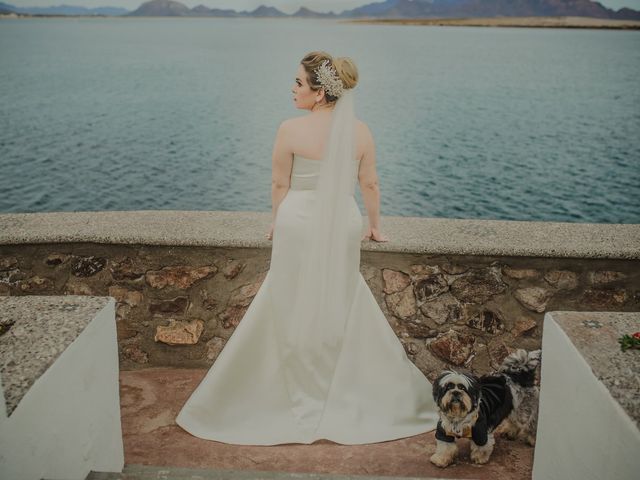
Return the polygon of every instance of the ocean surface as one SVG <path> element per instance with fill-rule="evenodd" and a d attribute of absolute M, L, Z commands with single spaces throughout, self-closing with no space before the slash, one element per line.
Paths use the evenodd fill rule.
<path fill-rule="evenodd" d="M 640 31 L 561 29 L 352 25 L 324 20 L 289 19 L 123 18 L 0 19 L 0 212 L 92 211 L 97 210 L 232 210 L 271 211 L 271 154 L 276 130 L 283 119 L 308 114 L 294 107 L 291 90 L 299 61 L 308 51 L 320 49 L 356 60 L 361 76 L 355 95 L 357 115 L 370 126 L 376 144 L 382 215 L 640 224 Z M 359 191 L 356 196 L 363 215 L 367 215 Z"/>

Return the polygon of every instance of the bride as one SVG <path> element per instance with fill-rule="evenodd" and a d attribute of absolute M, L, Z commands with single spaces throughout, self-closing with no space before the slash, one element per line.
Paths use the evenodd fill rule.
<path fill-rule="evenodd" d="M 430 383 L 408 357 L 359 270 L 361 239 L 388 240 L 380 231 L 379 199 L 373 138 L 365 123 L 355 118 L 353 92 L 359 77 L 354 61 L 320 51 L 307 54 L 299 64 L 293 90 L 295 107 L 311 111 L 308 115 L 284 121 L 278 129 L 272 155 L 272 187 L 273 221 L 266 236 L 273 241 L 269 271 L 242 319 L 214 363 L 177 415 L 175 423 L 198 438 L 244 445 L 309 444 L 321 438 L 347 445 L 372 443 L 406 437 L 434 430 L 438 419 Z M 354 196 L 356 183 L 360 186 L 370 224 L 362 237 L 363 220 Z"/>

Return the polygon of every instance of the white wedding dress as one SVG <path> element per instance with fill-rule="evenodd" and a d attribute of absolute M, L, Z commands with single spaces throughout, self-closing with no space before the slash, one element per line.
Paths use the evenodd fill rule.
<path fill-rule="evenodd" d="M 327 439 L 342 444 L 363 444 L 390 440 L 420 434 L 435 429 L 438 419 L 430 382 L 410 360 L 360 272 L 360 250 L 363 220 L 353 195 L 347 202 L 349 221 L 344 284 L 345 314 L 340 318 L 314 318 L 308 312 L 315 307 L 298 295 L 300 289 L 299 274 L 303 260 L 308 253 L 308 237 L 310 216 L 316 195 L 315 187 L 321 161 L 294 155 L 290 188 L 278 208 L 274 226 L 270 269 L 242 319 L 208 372 L 179 412 L 175 422 L 191 434 L 200 438 L 241 445 L 273 445 L 287 443 L 311 443 L 319 439 Z M 356 177 L 354 173 L 350 179 L 355 192 Z"/>

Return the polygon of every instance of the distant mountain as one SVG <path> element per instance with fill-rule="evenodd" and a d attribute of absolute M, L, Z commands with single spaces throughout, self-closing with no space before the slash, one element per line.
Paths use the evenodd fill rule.
<path fill-rule="evenodd" d="M 284 17 L 289 16 L 274 7 L 269 7 L 261 5 L 252 12 L 241 12 L 247 14 L 247 16 L 258 17 Z"/>
<path fill-rule="evenodd" d="M 238 12 L 234 10 L 212 9 L 203 5 L 199 5 L 191 9 L 179 2 L 172 0 L 150 0 L 140 5 L 135 11 L 128 13 L 129 16 L 181 16 L 185 17 L 204 16 L 227 17 L 285 17 L 290 16 L 275 8 L 262 5 L 250 12 L 246 11 Z"/>
<path fill-rule="evenodd" d="M 316 12 L 309 9 L 305 7 L 300 7 L 298 11 L 291 15 L 292 17 L 315 18 L 336 18 L 339 16 L 332 12 L 326 13 Z"/>
<path fill-rule="evenodd" d="M 636 20 L 640 19 L 640 11 L 635 10 L 625 7 L 615 12 L 615 17 L 611 17 L 611 18 L 627 20 Z"/>
<path fill-rule="evenodd" d="M 380 3 L 374 3 L 366 5 L 344 12 L 340 16 L 357 17 L 386 18 L 433 18 L 523 16 L 576 16 L 619 19 L 640 19 L 640 12 L 629 9 L 621 9 L 617 12 L 591 0 L 387 0 Z"/>
<path fill-rule="evenodd" d="M 617 19 L 640 19 L 640 12 L 625 7 L 617 12 L 591 0 L 388 0 L 372 3 L 336 14 L 332 12 L 322 13 L 303 7 L 293 14 L 287 15 L 276 8 L 262 5 L 251 12 L 245 11 L 210 9 L 201 5 L 192 9 L 174 0 L 149 0 L 129 15 L 142 16 L 150 15 L 159 16 L 215 16 L 238 17 L 291 17 L 314 18 L 441 18 L 515 16 L 576 16 Z"/>
<path fill-rule="evenodd" d="M 134 11 L 126 14 L 130 16 L 191 16 L 192 12 L 188 7 L 181 3 L 173 0 L 152 0 L 142 4 Z"/>
<path fill-rule="evenodd" d="M 13 6 L 2 2 L 0 2 L 0 13 L 3 14 L 15 12 L 15 10 L 13 9 L 17 8 Z"/>
<path fill-rule="evenodd" d="M 0 11 L 7 11 L 26 14 L 51 15 L 95 15 L 120 16 L 129 13 L 129 10 L 117 7 L 101 7 L 89 8 L 74 6 L 64 5 L 48 7 L 19 7 L 1 2 L 0 3 Z"/>
<path fill-rule="evenodd" d="M 203 16 L 226 17 L 236 17 L 241 16 L 237 11 L 230 9 L 224 9 L 210 8 L 203 5 L 198 5 L 190 10 L 196 15 L 189 15 L 192 16 Z"/>
<path fill-rule="evenodd" d="M 0 11 L 9 11 L 34 14 L 148 16 L 211 17 L 244 17 L 277 18 L 291 17 L 298 18 L 326 18 L 345 19 L 368 18 L 376 19 L 494 17 L 529 16 L 573 16 L 631 20 L 640 20 L 640 11 L 624 8 L 615 11 L 605 7 L 598 2 L 590 0 L 387 0 L 368 4 L 337 14 L 333 12 L 321 13 L 302 7 L 292 15 L 286 14 L 274 7 L 261 5 L 252 11 L 238 11 L 230 9 L 211 8 L 201 5 L 191 8 L 175 0 L 151 0 L 141 4 L 136 10 L 130 12 L 122 8 L 109 7 L 87 8 L 64 5 L 53 7 L 37 7 L 21 8 L 0 2 Z"/>

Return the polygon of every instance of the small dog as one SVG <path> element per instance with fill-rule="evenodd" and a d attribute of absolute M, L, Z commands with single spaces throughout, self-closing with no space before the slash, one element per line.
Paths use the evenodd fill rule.
<path fill-rule="evenodd" d="M 435 435 L 437 443 L 436 451 L 430 458 L 432 463 L 443 468 L 454 462 L 458 452 L 455 439 L 466 437 L 471 439 L 470 457 L 474 463 L 483 464 L 488 462 L 495 444 L 493 433 L 499 427 L 496 433 L 502 433 L 511 439 L 521 439 L 534 447 L 537 423 L 539 388 L 535 383 L 535 373 L 541 358 L 541 349 L 529 352 L 520 348 L 506 357 L 497 372 L 479 377 L 449 370 L 443 371 L 433 384 L 433 395 L 439 409 L 440 418 Z"/>

